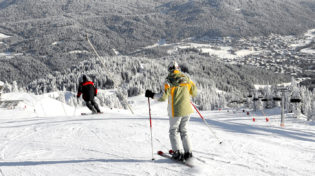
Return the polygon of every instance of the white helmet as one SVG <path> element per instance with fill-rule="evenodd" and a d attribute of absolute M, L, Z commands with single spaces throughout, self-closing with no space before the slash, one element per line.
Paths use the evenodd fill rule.
<path fill-rule="evenodd" d="M 168 66 L 168 70 L 169 72 L 173 72 L 175 70 L 179 70 L 180 67 L 179 66 L 177 62 L 176 61 L 172 61 Z"/>

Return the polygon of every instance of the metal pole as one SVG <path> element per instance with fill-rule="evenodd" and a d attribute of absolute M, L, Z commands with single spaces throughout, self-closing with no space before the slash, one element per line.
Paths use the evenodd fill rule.
<path fill-rule="evenodd" d="M 255 98 L 253 105 L 253 109 L 255 113 L 257 110 L 257 103 L 259 99 L 258 100 L 258 96 L 256 91 L 255 89 L 254 96 L 254 100 Z"/>
<path fill-rule="evenodd" d="M 202 119 L 205 124 L 212 133 L 219 143 L 220 145 L 221 143 L 222 145 L 223 141 L 220 141 L 220 140 L 217 136 L 215 132 L 211 129 L 209 125 L 205 119 L 201 114 L 194 104 L 191 102 L 192 105 L 196 111 Z"/>
<path fill-rule="evenodd" d="M 281 108 L 281 121 L 280 126 L 283 127 L 284 127 L 284 109 L 285 97 L 285 93 L 286 92 L 282 91 L 282 95 Z"/>
<path fill-rule="evenodd" d="M 152 155 L 152 160 L 155 160 L 153 154 L 153 142 L 152 127 L 152 122 L 151 115 L 150 100 L 148 96 L 148 100 L 149 112 L 150 126 L 151 139 L 151 143 Z"/>

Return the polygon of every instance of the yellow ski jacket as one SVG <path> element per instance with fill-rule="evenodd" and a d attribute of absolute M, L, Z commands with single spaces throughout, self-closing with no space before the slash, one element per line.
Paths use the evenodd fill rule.
<path fill-rule="evenodd" d="M 157 100 L 160 101 L 164 101 L 168 98 L 168 103 L 169 115 L 173 117 L 181 117 L 189 115 L 194 112 L 191 103 L 190 105 L 191 99 L 191 97 L 195 97 L 197 94 L 197 89 L 194 83 L 190 79 L 189 77 L 177 70 L 173 71 L 175 72 L 169 74 L 166 79 L 167 83 L 166 82 L 164 92 L 162 96 L 162 97 Z"/>

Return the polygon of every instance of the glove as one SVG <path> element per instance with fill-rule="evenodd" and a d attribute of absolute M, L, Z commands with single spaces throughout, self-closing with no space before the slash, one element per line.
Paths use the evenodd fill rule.
<path fill-rule="evenodd" d="M 152 98 L 153 100 L 153 98 L 155 94 L 156 93 L 154 93 L 150 90 L 146 90 L 145 95 L 145 97 Z"/>

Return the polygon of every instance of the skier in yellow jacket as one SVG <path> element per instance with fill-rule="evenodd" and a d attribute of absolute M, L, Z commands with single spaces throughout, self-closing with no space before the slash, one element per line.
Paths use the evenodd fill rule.
<path fill-rule="evenodd" d="M 195 97 L 197 93 L 197 89 L 195 85 L 190 79 L 190 78 L 181 72 L 180 71 L 177 62 L 174 61 L 169 64 L 168 69 L 169 73 L 166 79 L 165 87 L 163 93 L 159 94 L 154 93 L 150 90 L 146 90 L 145 97 L 156 99 L 159 101 L 164 101 L 168 99 L 168 107 L 170 127 L 169 132 L 170 141 L 172 146 L 172 150 L 174 151 L 173 158 L 174 159 L 183 161 L 189 159 L 192 155 L 192 151 L 190 142 L 187 130 L 187 126 L 190 119 L 190 114 L 194 112 L 191 103 L 191 97 Z"/>

